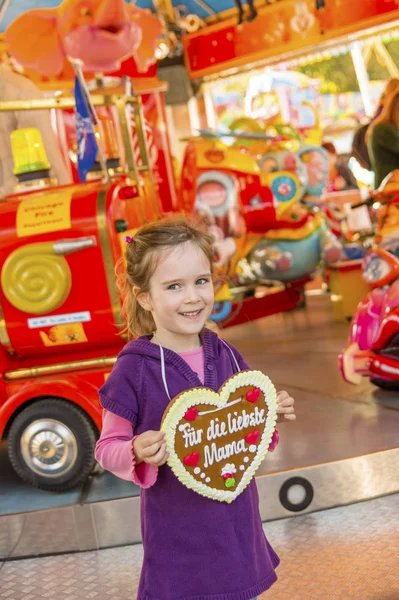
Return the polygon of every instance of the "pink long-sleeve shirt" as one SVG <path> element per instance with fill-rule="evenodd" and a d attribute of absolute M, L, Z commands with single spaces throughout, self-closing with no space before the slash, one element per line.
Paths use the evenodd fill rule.
<path fill-rule="evenodd" d="M 132 481 L 137 485 L 143 488 L 151 487 L 156 482 L 159 468 L 144 462 L 136 464 L 133 450 L 134 428 L 131 422 L 104 409 L 103 414 L 103 425 L 100 438 L 97 442 L 95 456 L 101 466 L 115 475 L 125 480 Z M 204 353 L 202 347 L 193 351 L 180 353 L 180 355 L 198 375 L 200 381 L 204 383 Z M 269 450 L 273 451 L 279 440 L 277 430 L 275 430 Z"/>
<path fill-rule="evenodd" d="M 102 467 L 123 479 L 131 481 L 143 488 L 151 487 L 156 481 L 159 468 L 144 462 L 136 464 L 133 450 L 134 428 L 131 422 L 104 409 L 103 414 L 103 424 L 101 436 L 97 443 L 95 457 Z M 202 347 L 193 351 L 179 353 L 180 355 L 198 375 L 200 380 L 204 383 L 204 353 Z"/>

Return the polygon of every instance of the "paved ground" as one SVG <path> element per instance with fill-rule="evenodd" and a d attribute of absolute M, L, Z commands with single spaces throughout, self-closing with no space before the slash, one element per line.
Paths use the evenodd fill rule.
<path fill-rule="evenodd" d="M 399 600 L 399 495 L 393 495 L 352 506 L 266 523 L 263 528 L 281 558 L 281 564 L 278 570 L 279 580 L 269 592 L 263 595 L 261 600 Z M 0 599 L 7 600 L 135 600 L 142 558 L 142 545 L 83 553 L 7 562 L 0 567 Z"/>
<path fill-rule="evenodd" d="M 337 355 L 345 343 L 349 325 L 334 323 L 329 305 L 325 298 L 311 298 L 309 310 L 272 317 L 223 331 L 223 335 L 239 348 L 253 368 L 258 368 L 267 373 L 279 389 L 288 389 L 297 399 L 298 422 L 281 425 L 282 443 L 268 461 L 268 472 L 353 456 L 399 446 L 399 393 L 376 390 L 366 379 L 359 387 L 348 386 L 340 377 L 337 367 Z M 261 600 L 399 600 L 399 495 L 394 495 L 364 503 L 264 524 L 268 538 L 283 559 L 278 571 L 280 581 Z M 134 600 L 142 557 L 142 546 L 0 563 L 0 600 L 10 600 L 108 600 Z M 30 502 L 45 502 L 44 496 L 30 496 L 27 489 L 16 480 L 14 496 L 4 484 L 13 477 L 7 472 L 7 461 L 3 447 L 2 458 L 4 468 L 0 474 L 0 499 L 6 508 L 26 495 Z M 75 503 L 80 496 L 77 490 L 76 498 L 60 498 L 61 503 Z"/>

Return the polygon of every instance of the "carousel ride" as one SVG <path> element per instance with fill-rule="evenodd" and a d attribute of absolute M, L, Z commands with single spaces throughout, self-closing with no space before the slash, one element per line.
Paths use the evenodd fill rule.
<path fill-rule="evenodd" d="M 214 139 L 209 135 L 191 139 L 187 145 L 183 162 L 181 188 L 181 207 L 187 212 L 193 212 L 207 222 L 211 234 L 214 238 L 217 255 L 217 265 L 229 282 L 217 295 L 218 304 L 212 319 L 229 323 L 229 315 L 240 296 L 248 294 L 250 287 L 266 289 L 272 303 L 273 294 L 278 291 L 287 293 L 291 290 L 301 291 L 321 261 L 331 265 L 339 259 L 342 246 L 328 228 L 319 210 L 306 202 L 319 200 L 327 181 L 328 163 L 325 151 L 319 146 L 303 143 L 298 133 L 287 125 L 275 125 L 263 132 L 256 120 L 242 117 L 230 125 L 232 134 L 222 133 L 222 139 Z M 221 140 L 230 136 L 235 141 L 229 146 Z"/>
<path fill-rule="evenodd" d="M 330 232 L 319 205 L 327 177 L 327 161 L 318 127 L 295 129 L 281 122 L 241 119 L 230 124 L 228 139 L 212 131 L 187 140 L 180 179 L 175 176 L 168 134 L 163 83 L 156 78 L 157 62 L 167 54 L 178 54 L 185 43 L 180 34 L 200 35 L 205 11 L 192 15 L 180 8 L 170 12 L 171 3 L 156 1 L 157 16 L 121 0 L 85 1 L 65 0 L 53 9 L 28 11 L 11 22 L 6 32 L 9 50 L 33 80 L 46 90 L 46 98 L 0 102 L 0 114 L 51 110 L 59 142 L 72 183 L 60 186 L 50 177 L 52 157 L 45 154 L 38 131 L 30 128 L 13 133 L 15 192 L 0 201 L 0 440 L 18 477 L 8 476 L 14 483 L 9 487 L 0 453 L 0 478 L 12 503 L 21 497 L 28 498 L 21 512 L 21 540 L 26 522 L 36 527 L 41 515 L 49 525 L 53 515 L 62 539 L 57 545 L 57 552 L 139 542 L 139 491 L 131 484 L 94 470 L 93 450 L 102 424 L 98 393 L 126 340 L 123 334 L 122 298 L 116 287 L 114 270 L 124 253 L 125 239 L 144 223 L 178 211 L 205 222 L 215 242 L 216 300 L 213 318 L 221 328 L 294 309 L 303 303 L 305 285 L 319 264 L 333 264 L 341 254 L 341 246 Z M 304 511 L 357 501 L 371 495 L 360 486 L 362 457 L 356 449 L 343 461 L 330 445 L 323 465 L 317 452 L 313 449 L 312 408 L 303 422 L 311 450 L 305 458 L 296 451 L 296 437 L 286 439 L 288 454 L 299 457 L 293 468 L 280 460 L 272 474 L 265 468 L 258 480 L 263 520 L 291 515 Z M 238 39 L 249 27 L 262 27 L 266 11 L 276 12 L 279 2 L 263 8 L 254 23 L 245 21 L 237 31 Z M 75 77 L 83 91 L 86 114 L 77 111 L 73 85 Z M 90 165 L 81 170 L 91 133 L 98 146 Z M 34 553 L 53 553 L 41 532 Z M 5 514 L 1 524 L 15 529 L 14 515 Z M 394 464 L 393 450 L 383 458 L 389 468 Z M 127 511 L 133 529 L 127 530 L 123 510 Z M 72 514 L 75 536 L 67 532 Z M 349 419 L 350 411 L 342 402 L 341 408 Z M 33 550 L 17 549 L 14 557 Z M 340 476 L 346 485 L 334 485 Z M 112 523 L 109 531 L 104 530 L 104 522 Z M 378 493 L 388 493 L 385 483 Z M 36 512 L 37 507 L 54 511 Z"/>
<path fill-rule="evenodd" d="M 363 279 L 371 288 L 369 293 L 359 305 L 353 317 L 350 330 L 349 343 L 340 356 L 341 374 L 348 383 L 359 384 L 364 376 L 380 388 L 391 390 L 399 390 L 399 349 L 398 345 L 399 325 L 399 240 L 398 236 L 399 226 L 397 213 L 399 200 L 399 171 L 393 171 L 384 181 L 371 199 L 378 207 L 378 220 L 373 245 L 364 258 L 362 268 Z"/>
<path fill-rule="evenodd" d="M 248 146 L 248 132 L 231 131 L 237 141 L 231 148 L 214 139 L 195 139 L 188 143 L 183 164 L 180 196 L 176 198 L 168 141 L 160 132 L 166 130 L 162 84 L 155 79 L 156 50 L 164 39 L 165 23 L 143 10 L 119 0 L 86 3 L 84 12 L 75 0 L 64 0 L 58 8 L 27 11 L 10 24 L 5 35 L 11 53 L 22 65 L 46 78 L 67 78 L 75 71 L 83 90 L 82 68 L 88 80 L 95 71 L 92 95 L 85 91 L 87 117 L 75 110 L 75 100 L 67 90 L 50 99 L 0 103 L 1 112 L 51 109 L 57 112 L 58 137 L 66 142 L 68 165 L 75 183 L 57 188 L 48 176 L 52 158 L 45 155 L 37 129 L 19 130 L 12 134 L 17 182 L 15 192 L 0 203 L 1 316 L 0 437 L 7 439 L 10 460 L 20 477 L 41 489 L 62 491 L 81 485 L 94 466 L 93 449 L 102 418 L 97 393 L 125 341 L 123 334 L 122 298 L 117 291 L 113 268 L 123 256 L 125 235 L 132 235 L 140 225 L 168 213 L 182 211 L 206 222 L 214 241 L 217 272 L 214 320 L 225 326 L 294 308 L 302 301 L 304 285 L 321 260 L 335 261 L 340 250 L 320 216 L 299 202 L 307 194 L 320 194 L 327 176 L 325 152 L 319 147 L 301 142 L 289 127 L 261 135 L 262 153 Z M 79 161 L 88 149 L 90 138 L 86 129 L 75 134 L 75 114 L 81 125 L 92 126 L 100 147 L 81 183 Z M 125 79 L 124 87 L 97 75 L 101 72 L 135 76 Z"/>
<path fill-rule="evenodd" d="M 102 423 L 97 391 L 110 371 L 123 344 L 121 304 L 114 278 L 114 266 L 123 256 L 125 235 L 170 210 L 174 191 L 165 174 L 171 157 L 168 145 L 157 145 L 155 123 L 164 128 L 163 84 L 149 77 L 137 83 L 137 92 L 133 95 L 130 78 L 120 87 L 101 86 L 92 94 L 87 94 L 82 112 L 76 106 L 79 100 L 66 91 L 53 98 L 0 103 L 0 110 L 6 112 L 52 109 L 57 112 L 58 136 L 67 142 L 66 158 L 75 183 L 59 187 L 49 177 L 51 157 L 45 155 L 39 131 L 33 127 L 13 132 L 11 141 L 14 152 L 17 182 L 15 193 L 0 201 L 1 234 L 0 239 L 1 288 L 0 353 L 0 438 L 8 440 L 8 451 L 13 468 L 26 481 L 43 489 L 60 491 L 76 487 L 84 481 L 94 465 L 94 445 Z M 80 82 L 82 61 L 88 70 L 101 72 L 125 66 L 150 74 L 156 63 L 154 51 L 164 25 L 153 15 L 120 1 L 93 2 L 83 15 L 79 4 L 66 0 L 57 9 L 27 11 L 6 30 L 10 51 L 22 63 L 47 77 L 63 73 L 74 60 Z M 83 183 L 78 182 L 80 160 L 89 149 L 90 133 L 100 145 Z M 76 115 L 82 127 L 77 136 L 71 124 Z M 42 36 L 40 45 L 27 38 L 29 34 Z M 114 52 L 102 52 L 104 37 Z M 81 43 L 90 29 L 90 43 Z M 43 38 L 41 26 L 45 27 L 47 38 Z"/>

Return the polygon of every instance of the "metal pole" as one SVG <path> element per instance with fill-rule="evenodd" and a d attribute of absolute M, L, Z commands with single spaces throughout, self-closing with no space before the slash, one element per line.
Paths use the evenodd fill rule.
<path fill-rule="evenodd" d="M 141 97 L 137 97 L 137 101 L 129 108 L 130 119 L 135 123 L 135 133 L 139 147 L 139 150 L 142 166 L 136 166 L 136 170 L 141 173 L 144 183 L 145 192 L 151 195 L 151 199 L 153 204 L 154 210 L 158 218 L 160 217 L 158 198 L 153 177 L 152 168 L 145 131 L 145 121 L 142 106 Z M 131 94 L 133 97 L 133 84 L 131 79 L 125 76 L 125 92 Z"/>
<path fill-rule="evenodd" d="M 205 83 L 203 86 L 203 95 L 204 99 L 206 116 L 209 129 L 213 130 L 217 130 L 217 117 L 213 101 L 211 89 L 211 84 Z"/>
<path fill-rule="evenodd" d="M 142 190 L 141 188 L 136 166 L 134 155 L 131 128 L 131 107 L 128 105 L 124 96 L 120 96 L 115 102 L 119 119 L 125 151 L 125 159 L 130 181 L 136 185 L 139 191 L 139 198 L 142 222 L 146 223 L 146 216 Z M 133 100 L 137 103 L 137 98 Z"/>
<path fill-rule="evenodd" d="M 7 10 L 10 3 L 10 0 L 0 0 L 0 22 L 1 22 Z"/>
<path fill-rule="evenodd" d="M 397 66 L 389 52 L 386 47 L 382 42 L 374 42 L 374 49 L 376 54 L 381 60 L 389 72 L 391 77 L 399 78 L 399 70 Z"/>
<path fill-rule="evenodd" d="M 350 51 L 359 85 L 363 103 L 365 108 L 365 112 L 368 117 L 372 117 L 374 110 L 370 94 L 369 81 L 367 71 L 359 42 L 355 42 L 350 45 Z"/>
<path fill-rule="evenodd" d="M 215 16 L 219 21 L 218 13 L 216 13 L 214 9 L 207 3 L 203 0 L 194 0 L 195 4 L 196 4 L 204 10 L 208 12 L 211 16 Z"/>
<path fill-rule="evenodd" d="M 172 24 L 176 22 L 174 9 L 171 0 L 154 0 L 154 5 L 156 10 L 159 15 L 166 19 L 166 21 Z"/>

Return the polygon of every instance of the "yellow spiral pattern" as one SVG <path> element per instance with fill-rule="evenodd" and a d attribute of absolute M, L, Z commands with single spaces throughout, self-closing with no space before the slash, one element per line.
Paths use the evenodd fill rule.
<path fill-rule="evenodd" d="M 56 309 L 64 303 L 70 292 L 72 284 L 71 273 L 67 262 L 64 257 L 55 254 L 52 243 L 38 243 L 24 246 L 19 248 L 10 254 L 4 263 L 1 274 L 1 285 L 4 293 L 9 302 L 16 308 L 25 313 L 39 315 L 48 313 Z"/>

